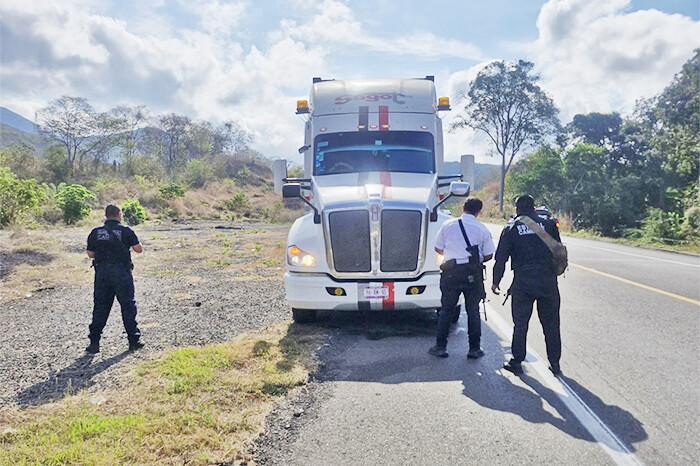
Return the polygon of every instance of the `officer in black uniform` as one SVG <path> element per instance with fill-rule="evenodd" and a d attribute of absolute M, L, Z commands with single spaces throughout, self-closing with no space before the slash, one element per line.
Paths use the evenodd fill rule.
<path fill-rule="evenodd" d="M 550 364 L 550 370 L 556 375 L 561 374 L 559 361 L 561 354 L 560 325 L 560 297 L 552 253 L 542 240 L 528 227 L 513 218 L 502 231 L 495 256 L 492 291 L 496 294 L 500 293 L 499 285 L 504 273 L 506 261 L 510 258 L 514 275 L 514 279 L 509 293 L 512 297 L 512 316 L 514 324 L 512 347 L 512 359 L 503 365 L 505 369 L 518 375 L 523 374 L 522 363 L 526 355 L 526 340 L 529 321 L 532 314 L 534 301 L 537 301 L 538 316 L 542 326 L 545 338 L 547 354 Z M 540 217 L 535 212 L 534 199 L 529 195 L 522 195 L 516 199 L 516 216 L 528 216 L 536 222 L 557 241 L 561 241 L 558 229 L 554 221 Z"/>
<path fill-rule="evenodd" d="M 127 333 L 130 351 L 142 348 L 143 344 L 140 340 L 140 333 L 136 320 L 137 308 L 134 296 L 134 285 L 132 273 L 131 249 L 138 253 L 142 253 L 142 247 L 134 231 L 129 227 L 121 224 L 122 216 L 121 209 L 114 205 L 107 205 L 105 212 L 106 220 L 104 225 L 93 229 L 87 239 L 87 255 L 92 258 L 95 270 L 94 293 L 94 305 L 92 321 L 89 327 L 90 344 L 85 350 L 90 353 L 98 353 L 101 335 L 107 321 L 115 296 L 120 304 L 123 323 Z"/>

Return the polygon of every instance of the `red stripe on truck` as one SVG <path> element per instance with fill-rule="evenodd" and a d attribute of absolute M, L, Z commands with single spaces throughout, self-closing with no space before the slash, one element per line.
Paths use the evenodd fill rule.
<path fill-rule="evenodd" d="M 389 127 L 389 106 L 379 106 L 379 131 L 388 131 Z"/>
<path fill-rule="evenodd" d="M 380 183 L 383 187 L 382 198 L 385 199 L 392 199 L 392 193 L 391 172 L 380 172 Z"/>
<path fill-rule="evenodd" d="M 394 287 L 394 282 L 384 282 L 382 286 L 388 287 L 388 297 L 382 300 L 382 310 L 395 310 Z"/>

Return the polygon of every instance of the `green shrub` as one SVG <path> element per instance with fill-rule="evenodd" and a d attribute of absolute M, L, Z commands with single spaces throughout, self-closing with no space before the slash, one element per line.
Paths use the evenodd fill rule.
<path fill-rule="evenodd" d="M 213 178 L 213 173 L 210 167 L 202 161 L 197 159 L 189 160 L 185 166 L 183 176 L 185 181 L 190 187 L 197 188 L 203 187 L 205 184 Z"/>
<path fill-rule="evenodd" d="M 238 170 L 234 176 L 237 184 L 241 185 L 245 185 L 251 183 L 252 179 L 252 174 L 250 170 L 246 164 L 240 169 Z"/>
<path fill-rule="evenodd" d="M 672 212 L 666 212 L 657 208 L 649 208 L 647 211 L 647 216 L 642 222 L 641 232 L 643 237 L 648 240 L 654 242 L 660 242 L 666 244 L 675 244 L 681 241 L 685 235 L 682 225 L 682 218 L 678 213 Z"/>
<path fill-rule="evenodd" d="M 20 180 L 8 167 L 0 167 L 0 225 L 5 225 L 20 218 L 24 213 L 37 210 L 41 201 L 45 198 L 43 192 L 34 179 Z"/>
<path fill-rule="evenodd" d="M 184 197 L 186 191 L 185 187 L 173 182 L 168 183 L 170 184 L 160 186 L 159 189 L 162 199 L 169 199 L 180 198 Z"/>
<path fill-rule="evenodd" d="M 247 196 L 244 192 L 240 191 L 234 194 L 229 204 L 229 208 L 235 212 L 239 212 L 245 209 L 249 206 L 249 200 Z"/>
<path fill-rule="evenodd" d="M 138 200 L 129 200 L 124 203 L 121 207 L 123 215 L 124 220 L 130 225 L 137 225 L 144 222 L 147 218 L 146 213 L 144 209 Z"/>
<path fill-rule="evenodd" d="M 66 224 L 73 224 L 78 221 L 89 216 L 91 212 L 89 201 L 95 201 L 97 197 L 84 186 L 76 184 L 70 185 L 62 185 L 59 189 L 56 199 L 57 204 L 63 212 L 63 219 Z"/>

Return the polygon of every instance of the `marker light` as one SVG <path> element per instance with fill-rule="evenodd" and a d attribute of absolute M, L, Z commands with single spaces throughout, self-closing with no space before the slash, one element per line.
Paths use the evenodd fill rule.
<path fill-rule="evenodd" d="M 382 124 L 381 127 L 383 129 L 388 129 L 389 127 L 389 125 L 387 124 Z"/>
<path fill-rule="evenodd" d="M 409 294 L 415 295 L 419 293 L 419 289 L 416 287 L 411 287 L 409 291 L 411 293 Z"/>
<path fill-rule="evenodd" d="M 301 249 L 294 245 L 288 248 L 287 253 L 287 260 L 289 265 L 296 266 L 311 267 L 315 267 L 315 260 L 314 256 L 301 250 Z"/>
<path fill-rule="evenodd" d="M 450 110 L 450 101 L 449 97 L 440 97 L 438 100 L 438 110 L 441 111 L 443 110 L 448 111 Z"/>
<path fill-rule="evenodd" d="M 370 124 L 370 129 L 377 129 L 377 125 L 373 125 L 375 124 L 371 125 Z"/>
<path fill-rule="evenodd" d="M 557 219 L 556 223 L 556 227 L 558 228 L 560 227 L 560 223 Z"/>
<path fill-rule="evenodd" d="M 421 129 L 426 130 L 428 129 L 427 126 L 423 125 L 422 124 Z"/>
<path fill-rule="evenodd" d="M 367 127 L 364 125 L 358 125 L 358 129 L 364 129 Z"/>
<path fill-rule="evenodd" d="M 299 114 L 305 114 L 309 113 L 308 101 L 306 100 L 298 100 L 297 103 L 297 108 L 296 113 Z"/>

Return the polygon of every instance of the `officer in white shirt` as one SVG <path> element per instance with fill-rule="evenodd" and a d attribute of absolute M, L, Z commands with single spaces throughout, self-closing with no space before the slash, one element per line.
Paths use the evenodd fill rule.
<path fill-rule="evenodd" d="M 495 250 L 491 235 L 487 228 L 476 219 L 483 206 L 482 200 L 470 196 L 464 203 L 462 216 L 445 222 L 437 233 L 434 245 L 436 251 L 444 256 L 440 284 L 442 294 L 440 315 L 438 319 L 436 345 L 428 350 L 431 355 L 444 358 L 448 356 L 446 349 L 449 329 L 460 295 L 464 294 L 468 325 L 469 349 L 467 357 L 473 360 L 482 357 L 484 353 L 480 346 L 481 330 L 481 323 L 479 311 L 479 302 L 486 296 L 483 284 L 483 264 L 492 258 Z"/>

